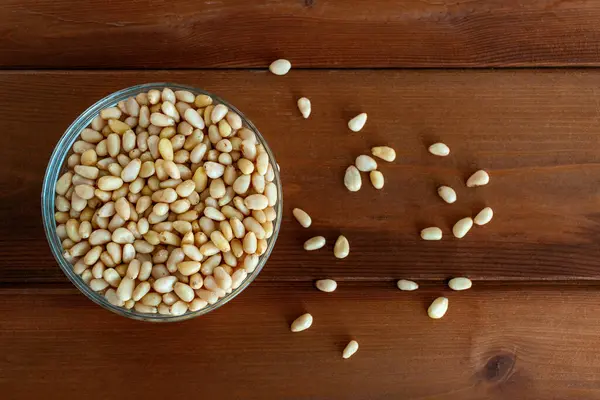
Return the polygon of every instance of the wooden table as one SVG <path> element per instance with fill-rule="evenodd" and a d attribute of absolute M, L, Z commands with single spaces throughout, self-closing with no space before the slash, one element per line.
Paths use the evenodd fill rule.
<path fill-rule="evenodd" d="M 187 0 L 131 2 L 95 2 L 8 0 L 0 13 L 0 115 L 2 144 L 0 148 L 0 392 L 5 399 L 85 398 L 379 399 L 600 399 L 600 245 L 600 71 L 583 66 L 600 67 L 600 3 L 582 0 L 562 1 L 531 0 L 423 1 L 299 0 L 196 2 Z M 70 122 L 96 100 L 122 87 L 156 80 L 185 83 L 217 93 L 242 109 L 267 137 L 281 167 L 284 190 L 284 223 L 276 249 L 260 277 L 239 298 L 214 313 L 182 323 L 154 324 L 131 321 L 103 310 L 82 296 L 65 278 L 49 252 L 40 220 L 40 185 L 52 149 Z M 397 148 L 398 161 L 380 165 L 387 181 L 384 190 L 376 191 L 366 182 L 359 193 L 349 193 L 341 183 L 345 168 L 375 144 Z M 488 226 L 474 229 L 462 240 L 451 238 L 451 224 L 487 205 L 492 206 L 497 214 Z M 447 316 L 434 322 L 425 315 L 428 304 L 440 294 L 451 299 Z M 351 256 L 341 261 L 332 257 L 332 242 L 341 232 L 351 240 Z M 479 167 L 491 172 L 490 185 L 468 190 L 462 182 Z M 290 58 L 295 68 L 283 78 L 268 73 L 265 66 L 278 57 Z M 312 329 L 291 335 L 288 324 L 305 310 L 315 315 Z M 469 292 L 451 292 L 444 283 L 451 276 L 469 276 L 476 282 Z M 421 242 L 418 231 L 428 225 L 442 226 L 446 237 L 440 242 Z M 347 131 L 346 120 L 362 110 L 370 115 L 365 129 L 356 135 Z M 309 254 L 301 249 L 303 241 L 316 234 L 328 237 L 327 249 Z M 459 202 L 444 205 L 435 193 L 439 183 L 457 187 Z M 439 139 L 451 146 L 452 156 L 441 159 L 427 154 L 426 146 Z M 315 220 L 310 230 L 299 227 L 290 213 L 295 206 L 306 209 Z M 340 288 L 330 295 L 316 291 L 312 283 L 319 278 L 336 278 Z M 299 96 L 308 96 L 314 105 L 311 119 L 303 120 L 294 103 Z M 410 294 L 394 287 L 399 278 L 418 279 L 422 288 Z M 360 350 L 350 361 L 341 359 L 341 350 L 352 337 L 360 342 Z"/>

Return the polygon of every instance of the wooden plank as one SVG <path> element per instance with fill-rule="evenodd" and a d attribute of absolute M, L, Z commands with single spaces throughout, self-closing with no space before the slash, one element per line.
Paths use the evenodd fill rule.
<path fill-rule="evenodd" d="M 422 279 L 442 279 L 464 273 L 476 279 L 597 279 L 600 275 L 598 181 L 600 177 L 599 112 L 596 89 L 600 84 L 599 71 L 536 71 L 408 72 L 386 71 L 296 71 L 283 79 L 257 71 L 115 72 L 11 72 L 0 74 L 0 95 L 9 100 L 0 111 L 4 142 L 0 149 L 0 182 L 3 198 L 0 207 L 0 253 L 0 282 L 40 282 L 65 281 L 47 249 L 38 209 L 41 184 L 48 157 L 64 129 L 86 107 L 111 91 L 138 83 L 154 81 L 173 81 L 200 86 L 222 95 L 247 113 L 267 138 L 281 166 L 284 191 L 285 222 L 273 256 L 260 278 L 266 280 L 310 280 L 328 275 L 340 279 L 391 279 L 404 276 Z M 398 150 L 398 161 L 379 165 L 388 181 L 383 191 L 375 191 L 365 179 L 363 190 L 350 194 L 341 183 L 345 168 L 373 145 L 389 144 Z M 460 218 L 477 212 L 485 205 L 493 206 L 497 216 L 487 227 L 474 229 L 465 239 L 457 240 L 450 235 L 451 225 Z M 465 189 L 463 181 L 477 168 L 487 168 L 493 176 L 488 187 Z M 332 243 L 340 232 L 351 241 L 351 256 L 342 261 L 333 259 Z M 370 113 L 366 128 L 359 134 L 351 134 L 346 125 L 347 119 L 361 110 Z M 447 236 L 440 242 L 424 242 L 419 239 L 419 229 L 429 225 L 440 225 Z M 455 186 L 460 200 L 453 205 L 444 204 L 436 195 L 436 186 L 443 183 Z M 301 249 L 304 240 L 320 233 L 330 240 L 325 250 L 308 253 Z M 452 149 L 452 157 L 438 158 L 427 154 L 426 146 L 436 140 L 444 140 Z M 315 221 L 310 229 L 302 229 L 291 217 L 292 207 L 305 208 Z M 303 121 L 294 102 L 302 94 L 313 100 L 313 116 Z"/>
<path fill-rule="evenodd" d="M 451 293 L 437 284 L 412 293 L 400 292 L 390 284 L 346 284 L 330 295 L 318 292 L 308 283 L 289 284 L 257 284 L 222 309 L 190 321 L 165 325 L 131 321 L 104 311 L 73 290 L 35 289 L 0 289 L 0 344 L 3 350 L 0 360 L 0 388 L 13 399 L 39 398 L 45 392 L 56 398 L 70 398 L 75 390 L 93 398 L 119 397 L 142 398 L 187 397 L 197 394 L 227 398 L 261 399 L 304 398 L 387 399 L 531 399 L 600 398 L 600 352 L 597 345 L 600 299 L 596 286 L 475 286 L 472 291 Z M 450 308 L 443 320 L 429 320 L 425 311 L 430 301 L 441 294 L 450 297 Z M 315 316 L 310 330 L 296 334 L 289 333 L 289 322 L 307 310 Z M 341 350 L 352 337 L 360 342 L 359 352 L 349 360 L 341 359 Z"/>
<path fill-rule="evenodd" d="M 203 2 L 189 0 L 129 2 L 123 3 L 106 0 L 84 3 L 65 0 L 54 1 L 8 0 L 3 3 L 3 11 L 0 15 L 0 65 L 5 67 L 56 68 L 161 68 L 250 67 L 266 67 L 274 58 L 287 57 L 298 67 L 443 67 L 600 65 L 599 40 L 600 4 L 584 0 L 559 1 L 533 0 L 525 2 L 515 0 L 441 1 L 427 2 L 419 0 L 365 2 L 360 0 L 333 1 L 321 0 L 294 0 Z"/>

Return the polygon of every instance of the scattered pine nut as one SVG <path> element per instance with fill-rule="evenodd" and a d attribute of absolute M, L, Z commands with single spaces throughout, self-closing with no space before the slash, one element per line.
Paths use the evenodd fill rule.
<path fill-rule="evenodd" d="M 455 277 L 457 278 L 453 278 L 448 282 L 448 286 L 453 290 L 458 291 L 466 290 L 472 287 L 472 281 L 469 279 L 465 277 Z"/>
<path fill-rule="evenodd" d="M 291 67 L 291 62 L 285 59 L 278 59 L 270 64 L 269 69 L 273 74 L 281 76 L 286 74 L 290 71 Z"/>
<path fill-rule="evenodd" d="M 306 228 L 310 227 L 312 223 L 312 220 L 308 213 L 307 213 L 303 210 L 298 208 L 294 208 L 292 212 L 297 221 L 301 224 L 300 225 Z"/>
<path fill-rule="evenodd" d="M 458 221 L 453 227 L 452 232 L 453 230 L 453 235 L 457 238 L 463 238 L 473 226 L 473 219 L 469 217 L 467 217 Z"/>
<path fill-rule="evenodd" d="M 424 240 L 441 240 L 442 238 L 442 231 L 440 228 L 436 227 L 430 227 L 423 229 L 421 232 L 421 238 Z"/>
<path fill-rule="evenodd" d="M 371 182 L 374 188 L 378 189 L 382 189 L 385 183 L 383 174 L 379 171 L 371 171 L 369 175 L 370 179 Z"/>
<path fill-rule="evenodd" d="M 335 280 L 329 279 L 325 279 L 323 280 L 317 280 L 315 283 L 316 288 L 320 290 L 321 291 L 330 293 L 331 292 L 335 291 L 337 287 L 337 283 Z"/>
<path fill-rule="evenodd" d="M 357 132 L 361 130 L 364 126 L 366 124 L 367 118 L 367 114 L 365 113 L 361 113 L 356 116 L 349 121 L 348 124 L 349 129 L 353 131 L 353 132 Z"/>
<path fill-rule="evenodd" d="M 493 211 L 490 207 L 486 207 L 479 212 L 474 219 L 474 223 L 481 226 L 486 224 L 490 222 L 493 217 Z"/>
<path fill-rule="evenodd" d="M 368 172 L 373 171 L 377 169 L 377 164 L 375 160 L 369 156 L 365 155 L 361 155 L 357 157 L 355 161 L 355 165 L 359 171 L 364 172 Z"/>
<path fill-rule="evenodd" d="M 311 103 L 309 99 L 305 97 L 301 97 L 303 98 L 298 99 L 297 104 L 298 108 L 302 115 L 305 119 L 309 118 L 309 117 L 311 113 Z"/>
<path fill-rule="evenodd" d="M 300 332 L 310 328 L 313 322 L 313 318 L 311 314 L 307 313 L 305 313 L 293 321 L 291 325 L 291 331 L 294 332 Z"/>
<path fill-rule="evenodd" d="M 378 146 L 371 149 L 372 155 L 389 162 L 393 162 L 396 158 L 396 153 L 394 149 L 390 147 L 386 146 Z"/>
<path fill-rule="evenodd" d="M 439 196 L 447 203 L 451 204 L 455 202 L 457 200 L 457 196 L 455 190 L 448 186 L 440 186 L 437 191 Z"/>
<path fill-rule="evenodd" d="M 466 183 L 467 188 L 468 187 L 475 187 L 482 186 L 488 184 L 490 179 L 489 175 L 486 171 L 482 170 L 479 170 L 469 177 Z"/>
<path fill-rule="evenodd" d="M 355 340 L 351 340 L 346 346 L 343 351 L 342 355 L 344 359 L 348 359 L 349 358 L 357 352 L 359 348 L 359 343 Z"/>
<path fill-rule="evenodd" d="M 446 144 L 442 143 L 436 143 L 429 146 L 429 152 L 434 155 L 439 156 L 448 156 L 450 153 L 450 149 Z"/>
<path fill-rule="evenodd" d="M 307 240 L 304 244 L 304 249 L 308 251 L 318 250 L 319 249 L 325 246 L 326 242 L 326 239 L 322 236 L 317 236 Z"/>
<path fill-rule="evenodd" d="M 359 191 L 362 185 L 362 182 L 359 170 L 353 165 L 350 165 L 346 170 L 344 178 L 344 184 L 349 191 L 354 192 Z"/>
<path fill-rule="evenodd" d="M 349 255 L 350 247 L 348 239 L 344 236 L 340 235 L 336 241 L 334 247 L 334 256 L 339 259 L 343 259 Z"/>
<path fill-rule="evenodd" d="M 420 287 L 419 286 L 416 282 L 402 279 L 397 281 L 397 288 L 403 291 L 412 291 L 416 290 Z"/>
<path fill-rule="evenodd" d="M 446 297 L 437 297 L 431 304 L 428 309 L 428 314 L 430 318 L 435 319 L 439 319 L 444 316 L 448 309 L 449 302 Z"/>

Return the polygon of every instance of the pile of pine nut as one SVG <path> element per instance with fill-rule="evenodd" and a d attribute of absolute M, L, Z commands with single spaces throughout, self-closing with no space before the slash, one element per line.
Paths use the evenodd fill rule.
<path fill-rule="evenodd" d="M 166 88 L 141 93 L 100 112 L 80 134 L 65 165 L 66 170 L 56 183 L 56 231 L 61 240 L 65 258 L 73 264 L 73 270 L 91 289 L 105 297 L 111 304 L 144 313 L 176 316 L 195 311 L 216 303 L 241 285 L 256 268 L 274 232 L 278 194 L 273 166 L 265 149 L 252 130 L 244 126 L 240 116 L 223 104 L 216 104 L 210 96 Z"/>

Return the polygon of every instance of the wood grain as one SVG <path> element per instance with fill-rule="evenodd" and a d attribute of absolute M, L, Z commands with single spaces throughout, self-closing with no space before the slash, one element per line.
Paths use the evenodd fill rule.
<path fill-rule="evenodd" d="M 0 360 L 0 389 L 12 399 L 38 398 L 40 393 L 52 393 L 52 398 L 72 398 L 75 391 L 97 400 L 110 396 L 144 398 L 186 397 L 193 393 L 222 398 L 267 399 L 333 398 L 356 399 L 534 399 L 599 398 L 600 351 L 597 346 L 600 306 L 600 295 L 594 286 L 504 286 L 476 285 L 472 291 L 450 293 L 440 285 L 429 286 L 412 293 L 400 292 L 390 284 L 343 284 L 332 294 L 319 293 L 308 282 L 292 284 L 257 284 L 217 312 L 182 323 L 156 324 L 131 321 L 104 311 L 71 289 L 32 288 L 0 290 L 0 345 L 4 351 Z M 424 311 L 431 300 L 440 294 L 450 297 L 449 313 L 441 320 L 430 320 Z M 306 310 L 314 315 L 314 325 L 307 331 L 296 334 L 289 333 L 289 322 Z M 361 343 L 358 353 L 348 361 L 341 358 L 343 346 L 353 337 Z"/>
<path fill-rule="evenodd" d="M 450 0 L 428 1 L 415 0 L 366 2 L 361 0 L 294 0 L 199 2 L 190 0 L 117 2 L 106 0 L 92 2 L 7 0 L 0 15 L 0 65 L 4 67 L 49 68 L 155 68 L 265 67 L 275 58 L 290 58 L 296 67 L 351 68 L 356 67 L 463 67 L 500 66 L 600 66 L 598 46 L 600 39 L 600 3 L 586 0 L 553 1 L 543 0 L 518 1 L 514 0 Z"/>
<path fill-rule="evenodd" d="M 281 166 L 284 194 L 285 221 L 276 249 L 259 279 L 268 280 L 309 281 L 316 278 L 390 280 L 402 277 L 437 280 L 464 273 L 476 279 L 598 279 L 600 275 L 600 233 L 599 204 L 600 154 L 599 105 L 595 87 L 600 86 L 600 72 L 592 70 L 546 70 L 542 71 L 295 71 L 282 78 L 258 71 L 114 72 L 7 72 L 0 74 L 0 97 L 8 100 L 0 110 L 4 141 L 0 149 L 1 224 L 0 231 L 0 282 L 52 282 L 65 280 L 49 252 L 41 225 L 40 188 L 50 151 L 71 121 L 94 101 L 119 88 L 150 81 L 173 81 L 195 85 L 218 93 L 243 110 L 267 138 Z M 381 143 L 398 149 L 397 162 L 379 164 L 387 180 L 383 191 L 375 191 L 366 180 L 360 193 L 349 193 L 342 184 L 343 171 L 360 154 Z M 497 216 L 487 227 L 475 229 L 461 241 L 451 237 L 450 228 L 459 218 L 478 212 L 485 204 L 493 207 Z M 476 189 L 465 189 L 463 181 L 478 167 L 491 171 L 491 185 Z M 351 255 L 343 261 L 333 259 L 332 243 L 340 232 L 351 241 Z M 418 238 L 421 227 L 438 224 L 445 231 L 444 241 L 425 243 Z M 436 186 L 443 183 L 455 186 L 460 201 L 453 205 L 444 204 L 436 195 Z M 351 134 L 346 125 L 348 118 L 363 110 L 370 118 L 361 134 Z M 438 139 L 450 144 L 452 156 L 439 159 L 428 154 L 425 147 Z M 292 207 L 301 207 L 313 215 L 314 225 L 303 230 L 291 217 Z M 301 244 L 313 235 L 325 235 L 329 242 L 325 250 L 306 253 Z M 313 116 L 303 121 L 294 103 L 303 94 L 313 101 Z"/>

